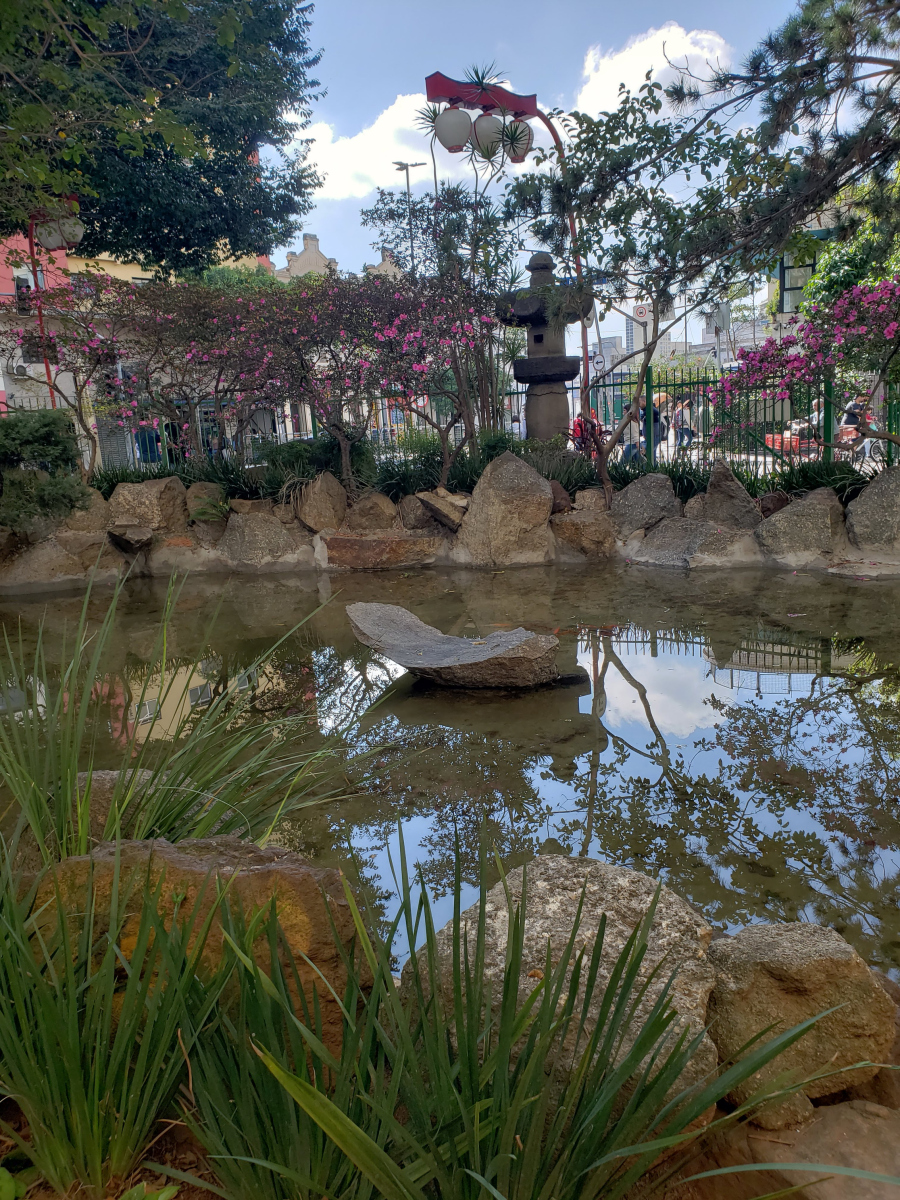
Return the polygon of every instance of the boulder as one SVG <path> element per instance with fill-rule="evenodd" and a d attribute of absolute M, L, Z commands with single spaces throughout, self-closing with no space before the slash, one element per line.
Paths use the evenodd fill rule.
<path fill-rule="evenodd" d="M 610 514 L 601 509 L 584 509 L 552 515 L 549 525 L 557 539 L 571 548 L 592 559 L 605 559 L 616 553 L 616 537 Z"/>
<path fill-rule="evenodd" d="M 554 546 L 548 524 L 553 502 L 552 487 L 533 468 L 508 450 L 488 464 L 475 487 L 470 506 L 464 517 L 457 536 L 456 556 L 459 562 L 478 566 L 497 567 L 517 565 L 539 565 L 551 560 Z"/>
<path fill-rule="evenodd" d="M 34 591 L 48 585 L 59 586 L 71 583 L 83 583 L 88 573 L 79 560 L 63 548 L 55 538 L 50 538 L 33 546 L 28 547 L 4 563 L 0 571 L 0 589 L 12 591 Z"/>
<path fill-rule="evenodd" d="M 444 536 L 432 536 L 404 532 L 363 535 L 350 535 L 325 531 L 316 541 L 324 551 L 324 556 L 317 560 L 322 567 L 344 569 L 377 570 L 429 565 L 446 556 L 447 540 Z"/>
<path fill-rule="evenodd" d="M 144 526 L 114 525 L 107 530 L 107 536 L 110 543 L 125 556 L 132 557 L 150 549 L 153 542 L 153 530 Z"/>
<path fill-rule="evenodd" d="M 153 530 L 161 530 L 178 533 L 186 530 L 188 519 L 185 488 L 179 478 L 173 476 L 139 483 L 122 483 L 118 484 L 109 502 L 109 524 L 147 527 Z"/>
<path fill-rule="evenodd" d="M 671 479 L 663 473 L 653 472 L 640 477 L 613 496 L 611 514 L 617 537 L 623 541 L 639 530 L 652 528 L 665 518 L 682 517 L 683 507 L 675 495 Z"/>
<path fill-rule="evenodd" d="M 762 518 L 765 519 L 780 511 L 790 503 L 790 497 L 783 491 L 772 492 L 766 493 L 759 498 L 759 508 Z"/>
<path fill-rule="evenodd" d="M 571 512 L 573 505 L 567 489 L 558 481 L 553 478 L 550 482 L 552 494 L 552 514 L 557 514 Z"/>
<path fill-rule="evenodd" d="M 644 920 L 660 885 L 647 875 L 595 860 L 551 854 L 538 857 L 527 865 L 527 907 L 525 917 L 524 948 L 519 977 L 519 999 L 524 1002 L 545 970 L 548 955 L 556 963 L 572 935 L 578 904 L 585 898 L 574 946 L 575 954 L 583 948 L 589 961 L 602 916 L 606 916 L 606 933 L 597 979 L 588 1008 L 584 1035 L 594 1028 L 615 961 L 635 927 Z M 704 1030 L 707 1000 L 715 978 L 705 956 L 713 930 L 692 907 L 663 885 L 648 937 L 648 949 L 638 972 L 638 988 L 646 983 L 646 991 L 637 1000 L 635 1018 L 625 1036 L 625 1050 L 629 1047 L 671 975 L 670 1000 L 677 1014 L 675 1028 L 697 1034 Z M 484 973 L 495 999 L 499 997 L 507 964 L 508 906 L 504 882 L 496 884 L 487 894 Z M 452 921 L 437 933 L 441 987 L 445 1002 L 452 1008 L 453 930 Z M 689 1086 L 716 1068 L 716 1051 L 707 1034 L 676 1087 Z M 478 912 L 477 904 L 461 915 L 470 954 L 474 954 Z M 514 904 L 522 899 L 523 867 L 510 871 L 505 882 Z M 411 974 L 407 966 L 402 979 L 408 989 Z"/>
<path fill-rule="evenodd" d="M 606 495 L 603 487 L 593 487 L 576 492 L 573 506 L 576 511 L 588 510 L 595 511 L 607 511 Z"/>
<path fill-rule="evenodd" d="M 272 512 L 283 524 L 292 525 L 297 521 L 291 504 L 278 503 L 273 505 Z"/>
<path fill-rule="evenodd" d="M 750 531 L 756 528 L 763 519 L 758 507 L 741 483 L 736 478 L 725 459 L 717 459 L 713 464 L 706 492 L 692 498 L 685 507 L 685 516 L 710 521 L 720 528 Z"/>
<path fill-rule="evenodd" d="M 900 1109 L 900 985 L 879 971 L 873 969 L 873 974 L 880 985 L 891 998 L 895 1006 L 894 1042 L 884 1061 L 885 1064 L 874 1077 L 861 1083 L 855 1083 L 846 1093 L 848 1099 L 864 1099 L 892 1109 Z"/>
<path fill-rule="evenodd" d="M 311 546 L 313 540 L 297 525 L 287 526 L 272 513 L 271 509 L 267 512 L 258 511 L 243 513 L 231 512 L 224 535 L 218 542 L 216 549 L 238 567 L 258 567 L 280 561 L 285 566 L 311 567 L 313 563 Z"/>
<path fill-rule="evenodd" d="M 392 529 L 397 516 L 397 508 L 389 498 L 378 491 L 372 490 L 361 495 L 349 510 L 342 527 L 343 531 L 353 533 L 369 533 Z"/>
<path fill-rule="evenodd" d="M 102 568 L 119 566 L 121 559 L 110 544 L 106 531 L 85 532 L 60 528 L 56 534 L 56 541 L 64 550 L 78 560 L 85 570 L 90 570 L 97 566 Z"/>
<path fill-rule="evenodd" d="M 329 984 L 341 998 L 347 981 L 338 943 L 348 950 L 354 938 L 354 925 L 337 870 L 313 867 L 292 852 L 271 846 L 263 849 L 232 836 L 182 841 L 175 846 L 163 839 L 120 843 L 102 843 L 88 856 L 67 858 L 40 881 L 32 908 L 36 913 L 47 906 L 38 920 L 44 928 L 58 917 L 53 890 L 58 887 L 65 911 L 78 915 L 85 910 L 91 885 L 96 906 L 96 936 L 102 936 L 104 917 L 108 913 L 116 872 L 121 871 L 120 899 L 126 891 L 122 884 L 134 884 L 125 900 L 128 915 L 120 944 L 126 954 L 137 929 L 145 879 L 151 889 L 161 884 L 160 913 L 169 924 L 177 907 L 182 915 L 197 911 L 196 928 L 215 905 L 217 886 L 229 885 L 229 904 L 249 918 L 275 900 L 279 923 L 311 1011 L 315 992 L 322 1014 L 323 1041 L 333 1050 L 340 1047 L 341 1025 L 340 1002 L 329 992 Z M 210 969 L 215 969 L 226 952 L 221 920 L 215 916 L 201 956 Z M 255 956 L 264 970 L 269 968 L 269 948 L 263 933 L 256 944 Z M 363 968 L 364 986 L 371 982 Z M 332 921 L 337 932 L 337 942 L 332 934 Z"/>
<path fill-rule="evenodd" d="M 418 497 L 413 495 L 406 495 L 399 501 L 398 511 L 403 527 L 408 530 L 431 530 L 435 524 L 433 516 Z"/>
<path fill-rule="evenodd" d="M 865 552 L 892 554 L 900 553 L 900 466 L 882 470 L 847 507 L 847 530 L 851 543 L 858 549 Z"/>
<path fill-rule="evenodd" d="M 678 1184 L 664 1194 L 683 1200 L 749 1200 L 803 1186 L 802 1196 L 808 1200 L 896 1200 L 897 1186 L 828 1172 L 830 1167 L 850 1168 L 900 1178 L 900 1113 L 868 1101 L 857 1100 L 814 1109 L 810 1121 L 797 1128 L 784 1128 L 771 1135 L 747 1123 L 730 1127 L 704 1145 L 703 1151 L 678 1174 Z M 690 1182 L 692 1178 L 704 1172 L 729 1167 L 761 1166 L 769 1163 L 768 1169 L 743 1170 L 733 1174 Z M 809 1170 L 789 1170 L 779 1164 L 809 1164 Z"/>
<path fill-rule="evenodd" d="M 298 517 L 307 527 L 315 532 L 320 532 L 325 529 L 338 529 L 344 521 L 347 509 L 347 492 L 331 473 L 325 471 L 303 487 L 297 513 Z"/>
<path fill-rule="evenodd" d="M 231 512 L 241 514 L 272 514 L 273 510 L 273 501 L 269 498 L 243 499 L 237 498 L 230 501 L 229 505 Z"/>
<path fill-rule="evenodd" d="M 432 492 L 418 492 L 415 497 L 431 517 L 453 532 L 457 531 L 468 508 L 443 488 Z"/>
<path fill-rule="evenodd" d="M 766 557 L 782 565 L 796 567 L 830 560 L 843 540 L 843 509 L 833 489 L 823 488 L 812 492 L 802 500 L 796 501 L 763 521 L 754 532 L 754 536 Z"/>
<path fill-rule="evenodd" d="M 652 565 L 684 568 L 703 565 L 716 565 L 720 562 L 756 561 L 759 557 L 759 551 L 745 530 L 721 528 L 711 521 L 692 519 L 687 516 L 683 518 L 670 518 L 662 521 L 648 532 L 645 537 L 628 553 L 631 561 Z"/>
<path fill-rule="evenodd" d="M 556 653 L 559 642 L 555 637 L 534 634 L 522 628 L 493 633 L 482 639 L 471 639 L 448 636 L 425 624 L 409 611 L 399 606 L 374 603 L 357 603 L 346 606 L 352 630 L 359 640 L 417 675 L 449 686 L 469 688 L 531 688 L 557 678 Z"/>
<path fill-rule="evenodd" d="M 213 522 L 223 517 L 218 507 L 225 503 L 224 491 L 219 484 L 203 481 L 192 483 L 188 489 L 185 497 L 190 522 Z"/>
<path fill-rule="evenodd" d="M 804 922 L 747 926 L 734 937 L 715 941 L 708 952 L 717 979 L 709 1001 L 708 1022 L 721 1062 L 730 1059 L 753 1037 L 774 1024 L 775 1034 L 832 1008 L 837 1008 L 817 1022 L 810 1031 L 772 1063 L 731 1093 L 728 1099 L 739 1104 L 779 1074 L 788 1070 L 797 1081 L 827 1070 L 828 1076 L 805 1084 L 802 1090 L 811 1099 L 831 1095 L 870 1079 L 879 1071 L 877 1065 L 843 1073 L 840 1069 L 859 1062 L 881 1063 L 892 1048 L 895 1035 L 895 1005 L 859 955 L 835 930 Z"/>
<path fill-rule="evenodd" d="M 84 532 L 100 532 L 106 529 L 110 520 L 108 502 L 97 489 L 89 488 L 90 502 L 88 508 L 75 510 L 69 515 L 64 523 L 65 528 L 73 531 Z"/>

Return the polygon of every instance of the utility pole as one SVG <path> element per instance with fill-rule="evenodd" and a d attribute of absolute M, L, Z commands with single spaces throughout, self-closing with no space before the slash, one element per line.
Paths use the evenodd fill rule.
<path fill-rule="evenodd" d="M 398 172 L 405 172 L 406 182 L 410 247 L 411 272 L 414 278 L 416 273 L 414 251 L 414 241 L 411 205 L 410 169 L 427 165 L 424 163 L 410 163 L 398 161 L 393 162 Z"/>

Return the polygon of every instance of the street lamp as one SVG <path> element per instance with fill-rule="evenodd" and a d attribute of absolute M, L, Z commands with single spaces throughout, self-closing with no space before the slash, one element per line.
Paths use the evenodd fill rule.
<path fill-rule="evenodd" d="M 500 146 L 513 163 L 522 163 L 533 146 L 533 132 L 528 119 L 539 119 L 550 132 L 556 149 L 561 171 L 565 174 L 566 166 L 563 144 L 553 123 L 538 106 L 536 94 L 524 95 L 513 93 L 499 85 L 453 80 L 438 71 L 426 77 L 426 99 L 433 104 L 444 103 L 449 106 L 437 114 L 434 125 L 435 137 L 445 148 L 454 153 L 463 152 L 468 141 L 487 154 Z M 590 378 L 587 327 L 582 321 L 582 415 L 588 415 L 590 409 L 589 394 Z M 576 274 L 579 281 L 583 280 L 583 267 L 576 243 L 576 227 L 573 214 L 569 210 L 567 217 L 572 243 Z M 482 115 L 472 122 L 465 109 L 481 110 Z M 498 111 L 512 118 L 503 123 L 492 114 Z"/>
<path fill-rule="evenodd" d="M 57 405 L 47 349 L 41 298 L 42 289 L 39 278 L 35 241 L 48 251 L 75 249 L 82 239 L 85 231 L 84 225 L 73 210 L 78 199 L 71 195 L 68 199 L 70 213 L 59 217 L 52 217 L 40 212 L 32 214 L 29 222 L 28 241 L 33 284 L 43 359 L 51 406 L 54 410 Z"/>
<path fill-rule="evenodd" d="M 405 172 L 408 208 L 408 217 L 410 244 L 411 266 L 411 272 L 414 278 L 415 276 L 414 239 L 413 232 L 413 226 L 411 206 L 410 169 L 427 165 L 424 163 L 409 163 L 395 160 L 394 164 L 398 172 Z"/>

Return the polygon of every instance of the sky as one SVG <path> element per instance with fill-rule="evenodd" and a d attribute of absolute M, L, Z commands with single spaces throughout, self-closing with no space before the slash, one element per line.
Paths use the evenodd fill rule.
<path fill-rule="evenodd" d="M 324 53 L 317 74 L 327 94 L 314 106 L 313 122 L 302 136 L 314 139 L 310 158 L 327 178 L 305 223 L 305 231 L 319 235 L 322 252 L 337 259 L 340 270 L 358 271 L 381 256 L 371 245 L 375 233 L 360 226 L 359 210 L 373 202 L 376 187 L 404 186 L 393 160 L 428 163 L 413 173 L 414 189 L 425 191 L 433 178 L 427 140 L 414 126 L 415 111 L 425 103 L 424 77 L 435 71 L 460 79 L 470 65 L 494 63 L 516 92 L 537 94 L 543 108 L 579 109 L 593 115 L 614 106 L 620 82 L 637 88 L 650 68 L 662 82 L 673 74 L 665 58 L 702 69 L 707 62 L 738 62 L 770 29 L 781 24 L 795 6 L 783 0 L 702 4 L 692 0 L 559 0 L 546 3 L 524 0 L 504 5 L 465 0 L 442 4 L 419 0 L 316 0 L 312 21 L 312 41 Z M 466 178 L 469 173 L 459 159 L 438 148 L 438 167 L 441 178 Z M 302 249 L 302 234 L 272 255 L 278 267 L 285 263 L 287 249 Z M 621 332 L 610 325 L 603 333 Z"/>

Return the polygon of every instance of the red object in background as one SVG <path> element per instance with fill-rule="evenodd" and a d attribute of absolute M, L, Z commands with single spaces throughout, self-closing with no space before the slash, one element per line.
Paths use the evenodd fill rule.
<path fill-rule="evenodd" d="M 431 102 L 445 102 L 460 107 L 487 111 L 497 108 L 503 109 L 518 117 L 542 117 L 537 105 L 536 93 L 526 96 L 513 93 L 495 84 L 484 88 L 471 82 L 453 80 L 438 71 L 426 77 L 426 98 Z"/>

